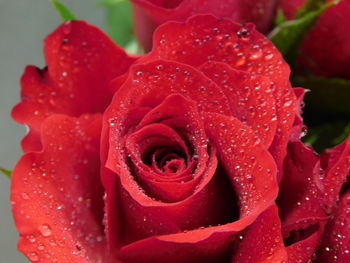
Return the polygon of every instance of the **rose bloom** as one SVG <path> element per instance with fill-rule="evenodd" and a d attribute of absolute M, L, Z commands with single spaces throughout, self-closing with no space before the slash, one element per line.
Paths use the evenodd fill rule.
<path fill-rule="evenodd" d="M 350 0 L 341 0 L 340 1 L 327 9 L 318 19 L 315 24 L 307 34 L 301 46 L 301 52 L 298 67 L 306 69 L 310 71 L 316 75 L 328 77 L 337 77 L 350 79 L 350 73 L 349 69 L 350 61 Z M 292 19 L 298 9 L 305 4 L 306 0 L 280 0 L 280 7 L 284 12 L 288 19 Z"/>
<path fill-rule="evenodd" d="M 133 7 L 135 32 L 143 48 L 148 52 L 152 46 L 152 33 L 158 26 L 168 21 L 176 21 L 183 22 L 192 15 L 197 14 L 211 14 L 223 18 L 229 18 L 240 23 L 253 22 L 259 31 L 265 33 L 270 29 L 274 18 L 278 0 L 190 0 L 131 0 Z"/>
<path fill-rule="evenodd" d="M 152 52 L 141 57 L 129 56 L 98 29 L 82 21 L 70 21 L 63 24 L 46 38 L 44 51 L 47 65 L 43 70 L 28 65 L 21 80 L 22 90 L 21 102 L 12 110 L 14 119 L 29 126 L 29 132 L 22 142 L 24 154 L 15 168 L 12 176 L 11 197 L 15 222 L 20 235 L 18 247 L 33 262 L 141 262 L 179 262 L 250 262 L 350 262 L 350 191 L 347 179 L 350 161 L 350 139 L 319 156 L 298 139 L 303 132 L 300 105 L 305 91 L 300 88 L 292 88 L 289 81 L 289 68 L 278 51 L 266 37 L 256 31 L 252 24 L 241 25 L 231 21 L 210 16 L 194 16 L 185 23 L 171 22 L 160 27 L 154 32 Z"/>

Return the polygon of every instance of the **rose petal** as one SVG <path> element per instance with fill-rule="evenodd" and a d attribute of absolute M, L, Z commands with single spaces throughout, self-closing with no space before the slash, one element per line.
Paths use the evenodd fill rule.
<path fill-rule="evenodd" d="M 16 226 L 20 234 L 19 249 L 33 262 L 98 262 L 105 257 L 105 241 L 102 224 L 103 208 L 103 189 L 99 181 L 99 146 L 101 123 L 101 116 L 84 115 L 79 118 L 74 118 L 63 115 L 53 115 L 44 121 L 41 127 L 41 137 L 44 151 L 36 153 L 27 153 L 19 161 L 12 175 L 11 199 Z"/>
<path fill-rule="evenodd" d="M 341 198 L 335 209 L 334 215 L 332 216 L 325 229 L 325 233 L 322 239 L 322 244 L 319 249 L 317 259 L 315 262 L 320 263 L 327 262 L 331 263 L 336 262 L 350 262 L 350 192 L 348 188 L 347 191 Z"/>
<path fill-rule="evenodd" d="M 197 102 L 200 111 L 205 111 L 216 112 L 224 114 L 231 114 L 228 100 L 219 87 L 212 81 L 203 74 L 191 66 L 172 61 L 156 60 L 157 61 L 147 62 L 132 66 L 127 79 L 124 83 L 122 87 L 114 97 L 110 107 L 111 112 L 114 104 L 119 107 L 120 103 L 127 110 L 135 108 L 146 107 L 153 107 L 161 103 L 165 97 L 171 94 L 176 93 L 180 94 Z M 115 85 L 115 81 L 111 81 L 111 87 Z M 117 85 L 119 85 L 118 79 L 116 79 Z"/>
<path fill-rule="evenodd" d="M 350 2 L 346 0 L 338 1 L 326 10 L 324 12 L 316 22 L 316 23 L 307 34 L 301 46 L 301 54 L 298 59 L 299 65 L 305 67 L 317 75 L 331 77 L 350 78 L 348 67 L 350 59 L 350 51 L 349 47 L 350 41 L 349 32 L 350 23 L 348 17 L 350 13 Z M 282 0 L 279 4 L 284 13 L 288 19 L 292 19 L 299 8 L 305 4 L 306 0 Z M 305 69 L 300 72 L 306 72 Z"/>
<path fill-rule="evenodd" d="M 197 102 L 200 110 L 204 110 L 220 112 L 224 114 L 230 114 L 230 110 L 227 99 L 219 88 L 201 73 L 192 67 L 179 63 L 167 61 L 155 61 L 150 63 L 146 63 L 142 65 L 136 65 L 131 68 L 127 81 L 123 86 L 115 95 L 112 103 L 105 113 L 105 122 L 103 134 L 103 141 L 102 145 L 107 147 L 102 152 L 102 162 L 115 171 L 117 169 L 124 173 L 123 168 L 115 166 L 125 162 L 118 153 L 121 148 L 120 141 L 124 134 L 129 130 L 136 126 L 150 109 L 159 104 L 169 95 L 173 93 L 178 93 Z M 114 218 L 116 212 L 114 208 L 117 204 L 115 195 L 118 182 L 114 175 L 108 172 L 104 171 L 102 177 L 107 194 L 107 206 L 108 216 L 115 219 L 106 220 L 111 223 L 118 220 Z M 110 239 L 114 240 L 117 232 L 115 224 L 110 226 L 111 232 Z M 183 216 L 177 216 L 177 222 L 184 221 Z M 111 241 L 112 245 L 119 243 L 115 241 Z M 132 191 L 138 193 L 138 188 Z M 184 222 L 180 225 L 186 225 Z M 144 199 L 141 203 L 146 202 Z"/>
<path fill-rule="evenodd" d="M 311 149 L 307 147 L 299 140 L 297 141 L 289 142 L 287 155 L 284 164 L 284 176 L 281 182 L 279 194 L 277 201 L 282 221 L 282 229 L 288 253 L 289 262 L 293 263 L 302 262 L 308 262 L 311 258 L 323 232 L 323 227 L 327 219 L 322 206 L 320 198 L 320 191 L 317 186 L 315 180 L 315 168 L 318 158 Z"/>
<path fill-rule="evenodd" d="M 320 157 L 320 162 L 316 165 L 320 170 L 318 180 L 319 178 L 319 186 L 322 191 L 322 202 L 325 207 L 326 212 L 330 213 L 338 200 L 340 191 L 342 186 L 346 181 L 350 174 L 350 137 L 348 137 L 343 143 L 331 149 L 326 150 Z"/>
<path fill-rule="evenodd" d="M 206 167 L 208 159 L 207 146 L 207 139 L 204 133 L 204 127 L 197 110 L 196 104 L 192 101 L 187 100 L 181 95 L 175 94 L 169 96 L 158 106 L 145 115 L 137 127 L 135 132 L 129 135 L 126 140 L 126 148 L 130 155 L 131 159 L 135 165 L 137 177 L 143 184 L 143 189 L 151 188 L 148 193 L 152 196 L 167 202 L 173 202 L 182 200 L 189 196 L 198 184 Z M 142 159 L 136 148 L 139 144 L 142 148 L 142 140 L 148 144 L 157 142 L 173 148 L 178 147 L 186 156 L 188 163 L 195 162 L 190 159 L 188 147 L 180 136 L 189 139 L 188 143 L 193 147 L 193 155 L 196 156 L 196 169 L 190 170 L 185 174 L 180 174 L 176 176 L 169 176 L 163 173 L 159 175 L 154 173 L 150 167 L 143 163 Z M 140 142 L 136 143 L 135 139 Z"/>
<path fill-rule="evenodd" d="M 115 106 L 121 106 L 124 102 L 115 105 L 106 112 L 103 138 L 107 146 L 109 140 L 109 154 L 106 166 L 117 174 L 103 174 L 103 179 L 107 195 L 107 221 L 111 246 L 113 247 L 158 234 L 176 233 L 182 230 L 191 229 L 212 224 L 221 224 L 233 219 L 236 213 L 234 195 L 224 177 L 216 178 L 214 174 L 217 167 L 217 162 L 214 149 L 210 150 L 209 158 L 204 155 L 207 151 L 207 143 L 202 134 L 203 124 L 195 103 L 181 95 L 175 94 L 165 98 L 161 104 L 145 114 L 143 120 L 138 116 L 138 125 L 132 124 L 120 125 L 114 116 L 113 122 L 107 122 L 116 112 L 118 118 L 125 116 L 127 122 L 134 118 L 121 115 Z M 197 185 L 193 194 L 180 202 L 163 203 L 153 199 L 145 194 L 138 184 L 134 180 L 125 162 L 125 154 L 123 154 L 123 144 L 121 134 L 125 133 L 124 129 L 130 128 L 128 132 L 135 131 L 135 128 L 149 127 L 152 121 L 160 122 L 175 128 L 188 124 L 192 126 L 187 136 L 195 139 L 190 139 L 197 148 L 198 159 L 197 170 L 193 173 L 195 177 L 201 179 Z M 111 231 L 117 231 L 116 222 L 120 222 L 122 229 L 118 234 Z M 104 149 L 102 160 L 106 160 L 108 149 Z M 115 208 L 117 206 L 121 207 L 119 215 Z M 135 106 L 143 104 L 135 100 Z M 110 194 L 114 196 L 114 199 L 110 198 Z M 126 95 L 126 101 L 130 101 Z M 195 89 L 192 93 L 197 94 Z M 119 91 L 115 98 L 118 98 Z M 227 193 L 232 194 L 227 197 Z M 213 194 L 217 198 L 212 198 Z M 177 119 L 181 120 L 180 124 Z M 173 188 L 177 186 L 173 184 Z"/>
<path fill-rule="evenodd" d="M 306 36 L 301 46 L 301 51 L 300 62 L 317 75 L 331 77 L 350 78 L 349 64 L 350 62 L 350 22 L 349 18 L 350 10 L 350 1 L 346 0 L 342 0 L 327 9 L 319 18 L 316 23 Z"/>
<path fill-rule="evenodd" d="M 276 161 L 280 179 L 282 175 L 282 163 L 286 153 L 286 147 L 296 111 L 296 98 L 289 81 L 289 77 L 290 69 L 276 48 L 266 37 L 256 31 L 253 25 L 249 24 L 242 26 L 229 20 L 221 19 L 206 15 L 199 15 L 191 18 L 185 23 L 170 22 L 161 26 L 155 31 L 153 40 L 154 44 L 152 51 L 146 56 L 139 60 L 138 63 L 160 58 L 168 60 L 173 60 L 190 65 L 198 66 L 208 61 L 216 61 L 226 63 L 235 69 L 249 72 L 253 74 L 260 74 L 267 77 L 272 81 L 274 98 L 276 98 L 276 104 L 277 126 L 276 133 L 272 144 L 270 150 Z"/>
<path fill-rule="evenodd" d="M 142 258 L 142 262 L 147 263 L 160 262 L 179 263 L 202 262 L 206 263 L 217 262 L 227 262 L 229 259 L 231 254 L 230 248 L 235 236 L 230 234 L 235 232 L 233 228 L 228 229 L 229 233 L 224 231 L 226 230 L 220 231 L 217 226 L 218 231 L 208 236 L 208 229 L 189 231 L 187 233 L 162 236 L 154 236 L 131 244 L 121 248 L 121 258 L 126 262 L 134 263 L 139 262 L 139 259 Z M 236 231 L 240 231 L 241 227 L 237 227 Z"/>
<path fill-rule="evenodd" d="M 254 221 L 258 216 L 261 213 L 272 204 L 277 193 L 276 172 L 276 168 L 273 159 L 261 143 L 256 141 L 256 135 L 246 126 L 236 119 L 219 114 L 207 113 L 205 117 L 206 128 L 212 141 L 212 146 L 218 149 L 218 156 L 220 156 L 223 170 L 214 175 L 213 179 L 228 176 L 231 181 L 237 181 L 237 183 L 230 182 L 238 189 L 235 189 L 239 197 L 241 212 L 240 219 L 231 223 L 227 223 L 219 226 L 205 227 L 185 232 L 166 235 L 150 237 L 130 244 L 121 248 L 120 255 L 122 259 L 128 262 L 136 262 L 140 257 L 146 262 L 155 262 L 159 261 L 172 262 L 212 262 L 216 261 L 229 260 L 231 254 L 230 248 L 235 238 L 236 233 L 242 230 Z M 247 160 L 252 161 L 252 157 L 255 157 L 255 165 L 250 166 L 245 164 Z M 203 199 L 198 199 L 194 204 L 203 204 Z M 195 210 L 192 205 L 191 213 L 185 215 L 191 215 Z M 242 192 L 249 188 L 250 192 Z M 222 186 L 215 184 L 221 190 Z M 229 155 L 222 154 L 230 151 Z M 157 249 L 149 249 L 152 247 L 157 247 Z M 221 202 L 221 206 L 227 208 Z M 222 127 L 222 122 L 226 127 Z"/>
<path fill-rule="evenodd" d="M 235 245 L 234 252 L 231 262 L 234 263 L 252 263 L 250 262 L 259 263 L 268 263 L 272 262 L 277 263 L 287 262 L 288 256 L 283 243 L 283 239 L 281 233 L 281 223 L 278 214 L 278 210 L 276 205 L 273 205 L 261 214 L 248 229 L 244 231 L 239 237 L 239 239 Z"/>
<path fill-rule="evenodd" d="M 301 141 L 297 141 L 288 143 L 288 152 L 284 164 L 284 176 L 281 182 L 279 194 L 277 201 L 280 210 L 283 226 L 287 226 L 292 225 L 299 221 L 309 218 L 314 218 L 325 217 L 321 202 L 319 198 L 320 192 L 315 181 L 314 169 L 317 162 L 318 158 L 310 148 L 305 146 Z"/>
<path fill-rule="evenodd" d="M 283 9 L 283 14 L 289 19 L 293 19 L 298 9 L 304 5 L 306 1 L 307 0 L 280 0 L 279 3 L 279 7 L 282 11 Z"/>
<path fill-rule="evenodd" d="M 161 26 L 155 31 L 153 40 L 154 44 L 152 51 L 146 56 L 140 59 L 139 62 L 147 61 L 159 58 L 181 62 L 189 65 L 198 66 L 208 61 L 214 61 L 226 63 L 235 69 L 263 75 L 268 77 L 278 85 L 277 89 L 284 89 L 289 87 L 289 76 L 290 70 L 288 66 L 277 49 L 266 37 L 255 30 L 253 24 L 248 24 L 243 26 L 227 19 L 216 19 L 215 17 L 207 15 L 198 15 L 192 17 L 185 23 L 170 22 Z"/>
<path fill-rule="evenodd" d="M 277 195 L 276 172 L 275 164 L 271 158 L 270 154 L 266 152 L 258 136 L 253 133 L 250 129 L 235 118 L 213 113 L 207 113 L 205 117 L 205 122 L 208 135 L 211 141 L 211 145 L 216 148 L 219 161 L 228 175 L 230 181 L 238 196 L 240 209 L 241 213 L 241 217 L 251 214 L 259 214 L 272 203 Z"/>
<path fill-rule="evenodd" d="M 321 222 L 310 226 L 296 233 L 299 237 L 299 240 L 290 245 L 287 246 L 288 260 L 289 263 L 311 262 L 314 257 L 315 250 L 319 243 L 323 230 L 326 221 Z"/>
<path fill-rule="evenodd" d="M 154 29 L 158 26 L 168 21 L 177 21 L 182 22 L 192 15 L 197 14 L 204 14 L 209 13 L 221 18 L 227 18 L 242 23 L 251 22 L 257 25 L 259 31 L 266 32 L 270 26 L 274 16 L 276 1 L 262 0 L 254 1 L 228 0 L 220 2 L 220 4 L 214 0 L 205 1 L 201 0 L 191 0 L 183 1 L 179 0 L 167 1 L 141 0 L 132 0 L 133 3 L 134 19 L 136 34 L 145 50 L 148 51 L 151 49 L 152 41 L 152 34 Z"/>
<path fill-rule="evenodd" d="M 165 177 L 162 181 L 162 176 L 154 176 L 151 169 L 148 169 L 146 164 L 141 165 L 142 161 L 137 155 L 139 155 L 136 148 L 138 144 L 142 144 L 142 141 L 146 141 L 152 143 L 168 144 L 170 147 L 173 142 L 175 146 L 188 148 L 181 139 L 181 138 L 174 130 L 163 124 L 157 124 L 149 125 L 128 136 L 126 143 L 126 148 L 135 167 L 132 169 L 135 174 L 135 178 L 146 192 L 149 196 L 165 202 L 174 202 L 183 200 L 190 195 L 198 184 L 198 180 L 202 177 L 189 174 L 184 177 L 177 178 L 169 182 Z M 204 165 L 207 163 L 208 156 L 205 160 L 199 159 Z M 200 171 L 202 172 L 205 170 L 205 166 Z"/>
<path fill-rule="evenodd" d="M 22 146 L 25 152 L 41 150 L 41 144 L 39 139 L 40 127 L 44 119 L 55 113 L 60 113 L 72 116 L 78 116 L 84 113 L 90 113 L 103 112 L 110 102 L 112 95 L 108 87 L 109 81 L 115 77 L 124 73 L 135 59 L 130 57 L 107 36 L 99 29 L 82 21 L 70 21 L 63 24 L 45 39 L 45 56 L 48 67 L 41 70 L 33 66 L 28 66 L 23 75 L 21 81 L 22 90 L 21 95 L 22 100 L 13 110 L 12 115 L 16 121 L 26 124 L 30 127 L 30 131 L 23 141 Z"/>
<path fill-rule="evenodd" d="M 249 126 L 256 132 L 268 148 L 271 144 L 276 131 L 275 99 L 272 95 L 271 85 L 269 79 L 265 77 L 257 75 L 252 75 L 242 71 L 234 70 L 226 64 L 218 62 L 208 62 L 198 67 L 204 74 L 215 82 L 221 88 L 228 99 L 233 116 Z"/>
<path fill-rule="evenodd" d="M 307 129 L 303 122 L 302 113 L 303 101 L 305 93 L 305 89 L 303 88 L 293 88 L 294 91 L 297 99 L 296 108 L 296 113 L 295 118 L 289 140 L 292 141 L 299 141 L 301 137 L 305 136 L 307 131 Z"/>

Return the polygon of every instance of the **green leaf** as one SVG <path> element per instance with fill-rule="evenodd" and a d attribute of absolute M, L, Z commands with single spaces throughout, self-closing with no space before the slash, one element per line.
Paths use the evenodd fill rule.
<path fill-rule="evenodd" d="M 116 43 L 124 47 L 125 47 L 134 40 L 133 31 L 132 20 L 131 13 L 132 15 L 131 6 L 131 2 L 124 0 L 103 0 L 98 3 L 99 6 L 104 6 L 106 11 L 106 16 L 107 32 Z"/>
<path fill-rule="evenodd" d="M 307 108 L 312 110 L 313 112 L 324 113 L 331 113 L 339 115 L 350 116 L 350 109 L 349 105 L 350 97 L 350 80 L 336 78 L 314 77 L 316 76 L 307 78 L 301 77 L 293 77 L 292 82 L 293 86 L 299 86 L 308 89 L 312 92 L 306 95 L 305 100 Z"/>
<path fill-rule="evenodd" d="M 71 20 L 75 20 L 76 18 L 75 16 L 67 7 L 57 0 L 50 0 L 52 4 L 53 4 L 61 18 L 65 21 Z"/>
<path fill-rule="evenodd" d="M 12 173 L 10 170 L 0 167 L 0 172 L 2 173 L 9 178 L 11 177 L 11 173 Z"/>
<path fill-rule="evenodd" d="M 342 135 L 341 133 L 337 138 L 336 138 L 332 140 L 332 143 L 335 145 L 339 144 L 345 140 L 348 136 L 350 133 L 350 121 L 343 129 Z"/>
<path fill-rule="evenodd" d="M 132 39 L 130 42 L 125 45 L 125 51 L 130 54 L 140 54 L 141 52 L 140 47 L 135 39 Z"/>
<path fill-rule="evenodd" d="M 307 14 L 308 13 L 312 11 L 318 10 L 323 5 L 325 1 L 323 0 L 307 0 L 305 4 L 301 7 L 299 9 L 296 13 L 295 16 L 295 18 L 300 18 Z"/>
<path fill-rule="evenodd" d="M 126 2 L 128 0 L 102 0 L 98 2 L 97 5 L 98 6 L 108 6 L 118 4 L 122 2 Z"/>
<path fill-rule="evenodd" d="M 293 20 L 286 21 L 282 23 L 273 30 L 269 35 L 270 40 L 273 42 L 285 58 L 289 64 L 293 65 L 295 58 L 297 54 L 297 50 L 306 34 L 313 25 L 318 17 L 329 7 L 335 3 L 333 1 L 322 4 L 318 9 L 311 11 L 306 11 L 307 9 L 304 11 L 300 10 L 299 16 L 302 15 L 302 16 Z"/>
<path fill-rule="evenodd" d="M 275 26 L 278 26 L 286 21 L 287 21 L 287 19 L 284 14 L 283 10 L 279 8 L 277 11 L 276 16 L 274 22 Z"/>
<path fill-rule="evenodd" d="M 320 153 L 324 151 L 325 149 L 333 147 L 337 145 L 343 141 L 349 135 L 350 131 L 350 121 L 335 121 L 335 122 L 323 124 L 309 129 L 308 134 L 301 139 L 305 142 L 304 143 L 312 145 L 315 150 Z"/>
<path fill-rule="evenodd" d="M 330 78 L 311 76 L 313 77 L 296 77 L 292 78 L 292 82 L 293 86 L 298 86 L 306 88 L 312 91 L 305 95 L 305 102 L 304 115 L 305 122 L 309 129 L 308 135 L 303 138 L 303 141 L 312 145 L 318 152 L 322 152 L 324 149 L 332 147 L 342 142 L 350 133 L 350 109 L 349 105 L 350 97 L 350 80 L 335 78 Z"/>

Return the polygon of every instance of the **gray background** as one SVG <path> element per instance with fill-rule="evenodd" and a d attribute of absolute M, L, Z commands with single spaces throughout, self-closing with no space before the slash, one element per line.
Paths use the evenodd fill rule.
<path fill-rule="evenodd" d="M 43 38 L 60 24 L 61 20 L 48 0 L 0 0 L 0 166 L 12 169 L 21 154 L 19 143 L 24 134 L 24 127 L 14 122 L 10 117 L 11 108 L 19 101 L 19 80 L 24 68 L 28 64 L 32 64 L 43 68 L 44 64 L 42 50 L 42 42 Z M 10 180 L 0 174 L 0 263 L 16 263 L 29 262 L 16 250 L 17 234 L 12 219 L 9 201 L 9 196 Z M 60 0 L 65 3 L 76 16 L 100 27 L 104 27 L 103 9 L 95 7 L 96 0 Z"/>

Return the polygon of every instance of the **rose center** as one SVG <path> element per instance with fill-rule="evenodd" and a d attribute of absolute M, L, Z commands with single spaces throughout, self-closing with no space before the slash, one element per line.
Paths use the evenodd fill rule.
<path fill-rule="evenodd" d="M 143 176 L 148 178 L 147 180 L 151 182 L 156 181 L 160 182 L 163 181 L 178 181 L 185 182 L 189 181 L 193 178 L 192 173 L 196 166 L 197 161 L 193 156 L 193 150 L 189 142 L 188 142 L 175 130 L 163 124 L 152 124 L 141 129 L 128 137 L 127 142 L 127 148 L 132 165 L 137 171 L 138 177 Z"/>
<path fill-rule="evenodd" d="M 152 155 L 152 168 L 154 171 L 168 173 L 174 174 L 183 172 L 186 168 L 187 164 L 187 162 L 186 158 L 183 153 L 177 152 L 172 152 L 171 149 L 160 149 L 155 151 Z"/>

